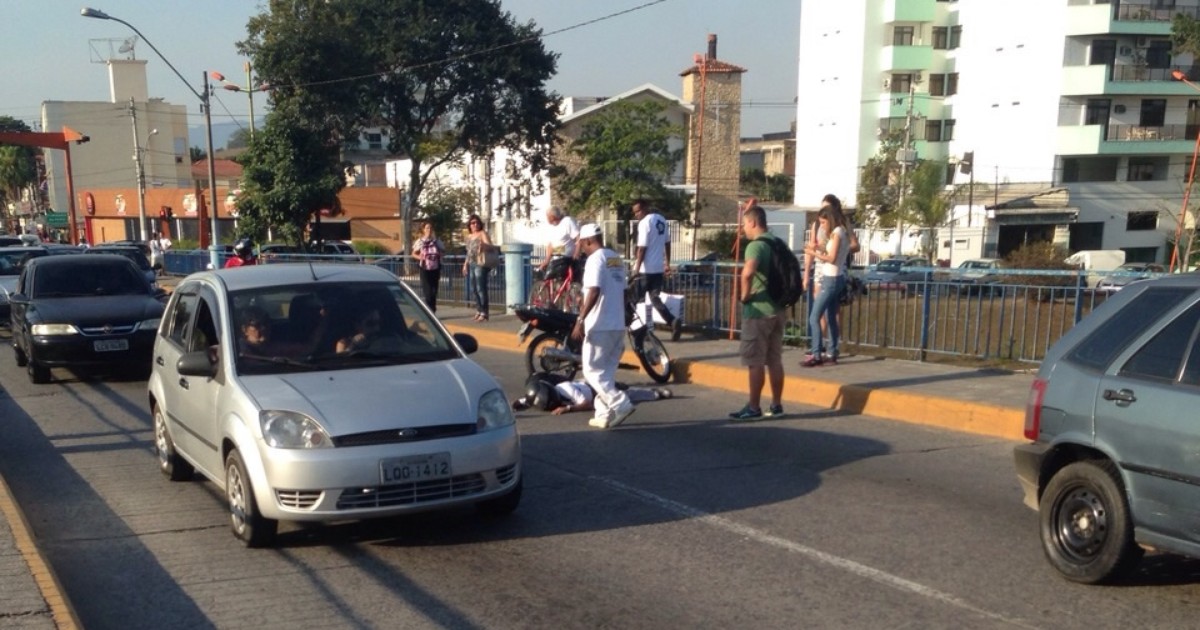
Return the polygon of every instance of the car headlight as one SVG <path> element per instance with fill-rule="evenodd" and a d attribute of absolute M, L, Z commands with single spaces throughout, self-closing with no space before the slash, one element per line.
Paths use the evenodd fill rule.
<path fill-rule="evenodd" d="M 482 431 L 501 428 L 514 424 L 515 420 L 506 398 L 501 390 L 497 389 L 486 392 L 480 399 L 477 424 L 478 430 Z"/>
<path fill-rule="evenodd" d="M 260 413 L 260 421 L 265 442 L 271 447 L 289 449 L 304 449 L 333 448 L 332 441 L 323 428 L 313 419 L 303 414 L 286 411 L 265 410 Z"/>
<path fill-rule="evenodd" d="M 138 325 L 137 330 L 152 330 L 157 331 L 161 321 L 161 318 L 150 319 L 142 320 Z"/>
<path fill-rule="evenodd" d="M 34 324 L 31 328 L 31 334 L 38 336 L 67 335 L 74 335 L 81 333 L 74 325 L 68 324 Z"/>

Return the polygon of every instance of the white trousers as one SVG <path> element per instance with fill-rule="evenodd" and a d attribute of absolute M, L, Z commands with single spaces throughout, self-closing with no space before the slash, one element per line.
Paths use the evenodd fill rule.
<path fill-rule="evenodd" d="M 624 348 L 624 339 L 625 331 L 621 330 L 612 331 L 586 331 L 582 347 L 583 376 L 585 381 L 592 387 L 596 394 L 593 402 L 596 416 L 601 417 L 618 408 L 632 404 L 626 394 L 616 387 L 616 374 Z"/>

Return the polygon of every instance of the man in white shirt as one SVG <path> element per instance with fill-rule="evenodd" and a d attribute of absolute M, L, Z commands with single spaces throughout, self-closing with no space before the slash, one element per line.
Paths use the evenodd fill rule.
<path fill-rule="evenodd" d="M 588 425 L 599 428 L 610 428 L 620 425 L 636 408 L 626 394 L 617 387 L 615 377 L 624 348 L 626 272 L 624 262 L 614 251 L 603 246 L 601 230 L 596 223 L 584 225 L 580 231 L 579 246 L 586 259 L 583 277 L 584 302 L 572 333 L 572 339 L 582 340 L 583 379 L 597 392 L 594 400 L 595 414 Z"/>
<path fill-rule="evenodd" d="M 550 278 L 560 278 L 565 276 L 576 255 L 577 249 L 577 242 L 580 237 L 580 229 L 576 221 L 571 217 L 564 214 L 560 207 L 550 207 L 546 213 L 546 219 L 549 226 L 550 239 L 547 245 L 546 254 L 538 268 L 543 271 L 554 261 L 549 273 Z"/>
<path fill-rule="evenodd" d="M 667 222 L 664 217 L 651 209 L 646 199 L 638 198 L 632 203 L 633 217 L 638 220 L 636 258 L 633 268 L 634 279 L 637 281 L 635 295 L 636 303 L 640 309 L 647 293 L 649 293 L 652 306 L 662 317 L 664 321 L 672 330 L 672 341 L 679 341 L 682 329 L 682 320 L 675 317 L 662 301 L 660 295 L 664 282 L 665 275 L 670 269 L 670 236 Z"/>

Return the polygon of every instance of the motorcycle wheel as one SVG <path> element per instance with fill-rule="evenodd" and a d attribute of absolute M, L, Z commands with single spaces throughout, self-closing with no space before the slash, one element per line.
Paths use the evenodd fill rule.
<path fill-rule="evenodd" d="M 569 379 L 573 379 L 578 369 L 578 365 L 569 360 L 544 356 L 546 349 L 558 349 L 567 350 L 566 343 L 556 335 L 546 332 L 541 332 L 531 341 L 526 351 L 526 360 L 528 373 L 543 372 L 560 374 Z"/>
<path fill-rule="evenodd" d="M 634 346 L 635 352 L 643 368 L 656 383 L 667 383 L 672 375 L 672 361 L 661 341 L 654 334 L 647 334 L 643 342 L 641 352 Z"/>

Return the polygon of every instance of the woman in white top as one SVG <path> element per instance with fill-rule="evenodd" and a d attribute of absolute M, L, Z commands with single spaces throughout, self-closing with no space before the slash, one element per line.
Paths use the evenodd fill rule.
<path fill-rule="evenodd" d="M 809 314 L 808 329 L 811 339 L 811 353 L 801 366 L 813 368 L 827 362 L 823 357 L 826 350 L 820 326 L 822 315 L 826 318 L 830 339 L 828 362 L 836 364 L 839 351 L 840 328 L 837 321 L 837 315 L 840 303 L 840 296 L 846 281 L 846 261 L 849 248 L 849 237 L 837 211 L 829 206 L 823 206 L 818 215 L 818 228 L 830 236 L 823 244 L 814 245 L 810 242 L 806 247 L 805 254 L 811 257 L 816 267 L 814 275 L 815 292 L 812 309 Z"/>

